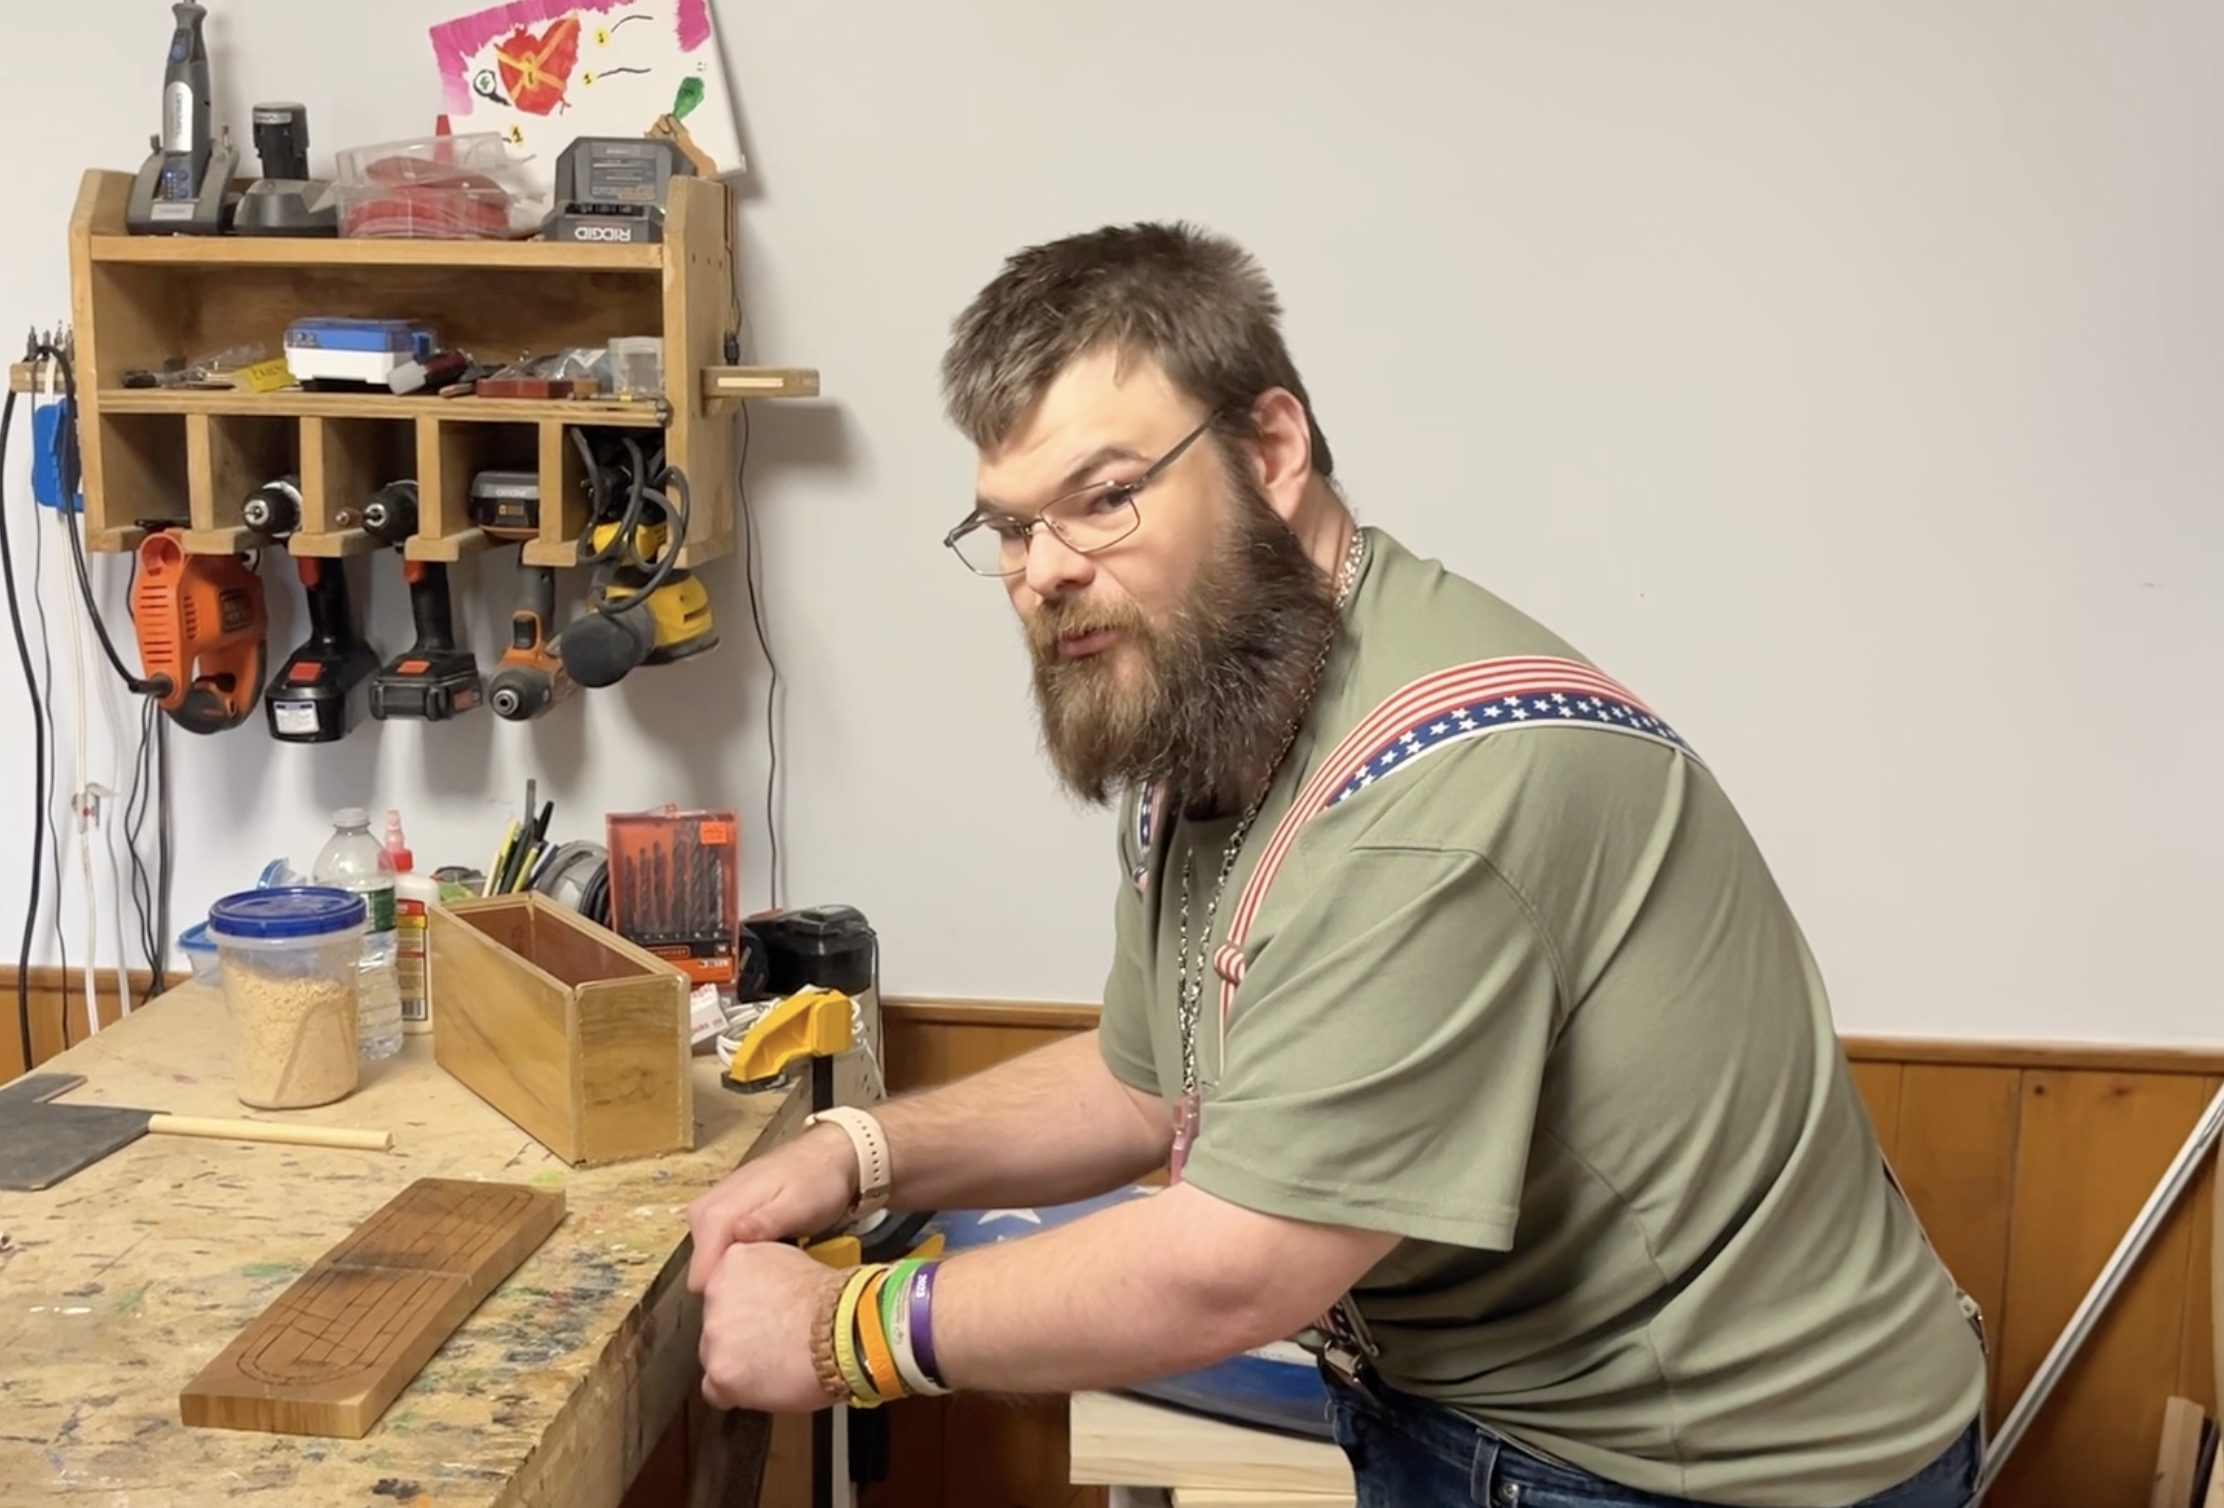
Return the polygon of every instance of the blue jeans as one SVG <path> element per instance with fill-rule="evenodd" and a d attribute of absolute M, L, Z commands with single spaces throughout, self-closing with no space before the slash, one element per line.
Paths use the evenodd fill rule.
<path fill-rule="evenodd" d="M 1335 1439 L 1353 1463 L 1359 1508 L 1642 1508 L 1698 1508 L 1687 1501 L 1648 1494 L 1535 1457 L 1448 1408 L 1397 1392 L 1370 1378 L 1371 1397 L 1331 1382 L 1329 1409 Z M 1852 1508 L 1963 1508 L 1974 1485 L 1979 1465 L 1979 1434 L 1974 1422 L 1964 1435 L 1914 1477 Z"/>

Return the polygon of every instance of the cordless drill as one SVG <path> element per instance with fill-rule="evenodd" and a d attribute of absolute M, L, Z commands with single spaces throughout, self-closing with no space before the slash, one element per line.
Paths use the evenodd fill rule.
<path fill-rule="evenodd" d="M 241 522 L 261 538 L 272 543 L 281 544 L 300 528 L 302 517 L 302 498 L 298 477 L 288 474 L 276 478 L 259 487 L 244 500 L 241 510 Z"/>
<path fill-rule="evenodd" d="M 491 709 L 504 720 L 527 720 L 541 715 L 575 691 L 576 685 L 550 644 L 548 633 L 554 607 L 554 570 L 546 567 L 521 567 L 520 603 L 512 615 L 510 642 L 487 686 Z"/>
<path fill-rule="evenodd" d="M 456 645 L 447 567 L 443 564 L 404 559 L 402 569 L 409 588 L 416 641 L 370 679 L 370 713 L 376 719 L 447 720 L 475 708 L 482 698 L 482 681 L 474 657 Z M 363 510 L 363 527 L 378 543 L 399 548 L 416 532 L 419 514 L 418 490 L 415 481 L 396 481 L 381 488 Z"/>
<path fill-rule="evenodd" d="M 357 724 L 365 707 L 364 685 L 379 666 L 374 650 L 357 634 L 343 560 L 332 558 L 296 557 L 295 564 L 306 593 L 311 632 L 272 680 L 264 699 L 271 737 L 283 742 L 321 743 L 341 740 Z"/>

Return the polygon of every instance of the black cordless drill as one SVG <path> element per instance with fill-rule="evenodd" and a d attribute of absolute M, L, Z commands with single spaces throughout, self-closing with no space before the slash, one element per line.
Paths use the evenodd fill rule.
<path fill-rule="evenodd" d="M 403 559 L 403 576 L 409 587 L 416 641 L 377 673 L 370 683 L 370 712 L 377 719 L 447 720 L 473 709 L 482 699 L 482 681 L 474 657 L 456 644 L 447 567 L 440 563 Z M 419 512 L 417 483 L 399 480 L 383 487 L 364 508 L 363 527 L 379 543 L 399 548 L 416 532 Z"/>

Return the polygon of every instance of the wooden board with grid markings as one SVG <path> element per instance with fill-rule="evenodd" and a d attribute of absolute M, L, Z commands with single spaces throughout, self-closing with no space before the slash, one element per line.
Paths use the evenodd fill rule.
<path fill-rule="evenodd" d="M 564 1215 L 563 1194 L 524 1185 L 421 1178 L 413 1182 L 311 1267 L 237 1336 L 179 1395 L 185 1425 L 360 1439 L 471 1312 L 550 1235 Z"/>

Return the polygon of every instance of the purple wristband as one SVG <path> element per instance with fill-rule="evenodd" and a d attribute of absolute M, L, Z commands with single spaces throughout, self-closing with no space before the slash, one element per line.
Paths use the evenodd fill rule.
<path fill-rule="evenodd" d="M 931 1382 L 938 1387 L 945 1386 L 935 1356 L 931 1315 L 934 1279 L 939 1263 L 929 1262 L 912 1274 L 908 1294 L 908 1316 L 912 1356 Z"/>

